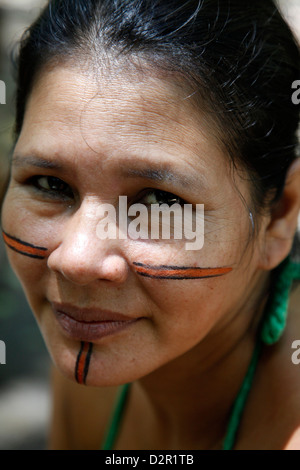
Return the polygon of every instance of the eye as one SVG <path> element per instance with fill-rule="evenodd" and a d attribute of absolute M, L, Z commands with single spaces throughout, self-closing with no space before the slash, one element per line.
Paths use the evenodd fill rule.
<path fill-rule="evenodd" d="M 61 197 L 68 198 L 73 197 L 73 192 L 69 185 L 59 178 L 51 176 L 36 176 L 30 179 L 31 184 L 37 189 L 45 193 L 52 197 Z"/>
<path fill-rule="evenodd" d="M 166 205 L 170 206 L 174 204 L 178 204 L 182 205 L 184 204 L 184 200 L 178 196 L 172 193 L 160 190 L 157 190 L 154 189 L 150 190 L 142 196 L 140 202 L 146 204 L 144 205 L 160 204 L 158 205 L 164 204 L 168 204 Z"/>

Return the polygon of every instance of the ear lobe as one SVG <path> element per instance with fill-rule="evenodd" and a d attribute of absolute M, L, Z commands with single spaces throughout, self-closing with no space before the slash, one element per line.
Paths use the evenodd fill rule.
<path fill-rule="evenodd" d="M 280 264 L 290 253 L 297 228 L 300 208 L 300 159 L 297 159 L 291 166 L 288 171 L 285 184 L 281 198 L 274 206 L 271 211 L 269 223 L 265 230 L 264 251 L 260 266 L 263 269 L 269 270 L 274 268 Z"/>

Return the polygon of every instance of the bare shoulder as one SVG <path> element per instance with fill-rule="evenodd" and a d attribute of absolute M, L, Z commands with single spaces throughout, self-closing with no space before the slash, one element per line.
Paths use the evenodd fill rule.
<path fill-rule="evenodd" d="M 274 396 L 274 416 L 278 416 L 278 424 L 273 428 L 277 430 L 279 436 L 281 436 L 281 442 L 278 447 L 282 449 L 296 450 L 300 450 L 300 285 L 292 291 L 290 298 L 286 329 L 282 338 L 277 348 L 275 348 L 274 361 L 270 361 L 270 384 L 274 385 L 270 388 L 270 394 Z M 272 396 L 271 404 L 273 400 Z"/>
<path fill-rule="evenodd" d="M 289 313 L 287 319 L 287 323 L 284 333 L 278 343 L 271 346 L 265 346 L 256 371 L 254 381 L 249 396 L 242 423 L 238 448 L 243 449 L 269 450 L 288 449 L 300 449 L 300 287 L 292 291 L 289 304 Z M 292 346 L 299 341 L 298 361 L 293 360 L 293 355 L 296 351 Z"/>
<path fill-rule="evenodd" d="M 64 450 L 77 449 L 91 450 L 100 448 L 109 421 L 116 397 L 118 387 L 107 387 L 99 388 L 80 385 L 63 376 L 57 369 L 53 367 L 52 374 L 52 410 L 50 430 L 49 445 L 50 449 Z"/>
<path fill-rule="evenodd" d="M 295 430 L 293 434 L 288 441 L 286 447 L 285 445 L 284 450 L 300 450 L 300 425 L 299 428 L 296 430 Z"/>
<path fill-rule="evenodd" d="M 291 360 L 291 390 L 290 395 L 291 399 L 290 404 L 290 411 L 294 416 L 294 426 L 284 448 L 286 450 L 300 450 L 300 284 L 292 293 L 290 301 L 289 315 L 291 319 L 289 331 L 289 337 Z"/>

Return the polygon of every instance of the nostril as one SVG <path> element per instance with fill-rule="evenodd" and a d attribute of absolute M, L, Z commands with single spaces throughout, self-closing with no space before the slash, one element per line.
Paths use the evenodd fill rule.
<path fill-rule="evenodd" d="M 65 279 L 77 285 L 86 285 L 92 282 L 102 280 L 120 284 L 126 281 L 130 270 L 126 259 L 120 254 L 113 253 L 108 254 L 103 250 L 96 251 L 87 249 L 86 252 L 80 251 L 76 254 L 68 250 L 61 245 L 57 250 L 53 251 L 48 258 L 48 267 L 51 271 L 61 275 Z"/>
<path fill-rule="evenodd" d="M 100 269 L 103 280 L 104 279 L 120 283 L 125 282 L 128 276 L 129 272 L 129 267 L 127 261 L 120 255 L 115 254 L 106 257 L 103 261 Z"/>

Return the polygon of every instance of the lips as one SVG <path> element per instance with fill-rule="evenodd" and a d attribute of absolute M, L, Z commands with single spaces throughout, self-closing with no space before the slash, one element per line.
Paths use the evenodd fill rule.
<path fill-rule="evenodd" d="M 94 341 L 99 340 L 103 337 L 117 333 L 137 322 L 142 317 L 134 318 L 115 312 L 93 308 L 79 308 L 73 305 L 50 302 L 57 321 L 65 334 L 70 338 L 85 341 Z"/>

